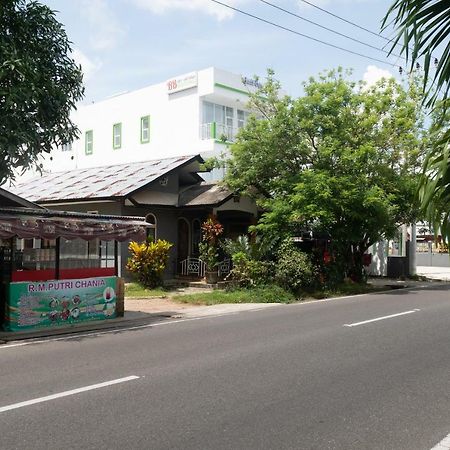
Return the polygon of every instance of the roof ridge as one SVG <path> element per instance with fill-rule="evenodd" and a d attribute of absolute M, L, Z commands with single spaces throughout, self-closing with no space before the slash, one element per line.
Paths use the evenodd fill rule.
<path fill-rule="evenodd" d="M 130 165 L 135 164 L 140 164 L 154 162 L 160 162 L 168 160 L 191 159 L 195 157 L 200 156 L 199 154 L 193 154 L 189 155 L 185 155 L 162 158 L 147 160 L 135 161 L 117 164 L 112 164 L 71 169 L 63 170 L 52 172 L 47 172 L 43 173 L 40 177 L 35 177 L 16 184 L 15 187 L 19 186 L 22 184 L 28 184 L 33 181 L 44 178 L 44 176 L 60 175 L 66 173 L 78 173 L 82 171 L 97 169 L 101 169 L 115 167 L 121 167 Z"/>

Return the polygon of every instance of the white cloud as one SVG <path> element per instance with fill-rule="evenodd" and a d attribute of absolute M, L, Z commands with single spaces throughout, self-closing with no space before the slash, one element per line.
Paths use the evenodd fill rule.
<path fill-rule="evenodd" d="M 374 65 L 368 65 L 366 71 L 363 76 L 363 81 L 367 82 L 367 86 L 371 86 L 375 84 L 375 83 L 383 78 L 389 79 L 394 77 L 392 73 L 388 70 L 382 69 Z"/>
<path fill-rule="evenodd" d="M 89 81 L 95 73 L 99 70 L 101 66 L 101 62 L 95 62 L 88 58 L 80 49 L 74 48 L 71 55 L 77 64 L 81 65 L 83 73 L 83 78 L 84 82 Z"/>
<path fill-rule="evenodd" d="M 82 0 L 81 4 L 82 14 L 86 19 L 90 28 L 91 37 L 90 41 L 93 49 L 101 51 L 113 48 L 115 47 L 119 39 L 123 36 L 124 32 L 120 25 L 118 20 L 110 7 L 108 0 Z"/>
<path fill-rule="evenodd" d="M 234 11 L 221 5 L 214 3 L 209 0 L 132 0 L 137 6 L 151 11 L 156 14 L 163 14 L 172 10 L 197 11 L 215 16 L 219 21 L 232 18 L 234 15 Z M 237 7 L 245 3 L 248 0 L 228 0 L 225 2 L 231 6 Z"/>

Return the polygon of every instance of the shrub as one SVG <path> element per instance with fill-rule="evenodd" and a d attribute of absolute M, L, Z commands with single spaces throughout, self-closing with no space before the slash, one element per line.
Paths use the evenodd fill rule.
<path fill-rule="evenodd" d="M 229 278 L 240 286 L 245 287 L 264 285 L 273 277 L 273 263 L 266 261 L 261 261 L 249 258 L 247 254 L 243 252 L 238 252 L 232 255 L 232 259 L 233 267 L 230 273 Z"/>
<path fill-rule="evenodd" d="M 155 242 L 149 241 L 139 243 L 132 241 L 129 245 L 129 249 L 131 254 L 126 267 L 131 272 L 136 276 L 140 283 L 149 288 L 153 288 L 162 285 L 162 276 L 167 264 L 170 248 L 174 245 L 164 240 L 156 240 Z"/>
<path fill-rule="evenodd" d="M 275 272 L 275 279 L 278 284 L 285 289 L 295 293 L 312 288 L 317 278 L 318 272 L 316 268 L 311 261 L 308 255 L 296 248 L 290 240 L 286 240 L 281 244 L 278 255 L 278 259 Z"/>
<path fill-rule="evenodd" d="M 217 267 L 219 262 L 218 247 L 218 238 L 223 232 L 223 226 L 219 223 L 215 217 L 210 217 L 201 225 L 202 233 L 202 241 L 199 245 L 200 259 L 205 263 L 207 272 L 217 271 Z"/>

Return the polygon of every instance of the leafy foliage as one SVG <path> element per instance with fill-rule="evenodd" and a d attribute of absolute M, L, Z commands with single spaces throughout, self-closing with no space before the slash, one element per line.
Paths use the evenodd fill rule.
<path fill-rule="evenodd" d="M 201 225 L 202 235 L 202 241 L 199 245 L 200 259 L 206 264 L 206 271 L 212 272 L 216 270 L 219 262 L 218 241 L 219 237 L 223 232 L 223 226 L 219 223 L 215 217 L 210 217 Z"/>
<path fill-rule="evenodd" d="M 208 242 L 200 242 L 199 247 L 200 259 L 205 263 L 206 267 L 206 271 L 212 272 L 217 269 L 219 262 L 219 254 L 217 246 Z"/>
<path fill-rule="evenodd" d="M 307 290 L 314 286 L 316 282 L 318 274 L 317 268 L 313 264 L 309 256 L 295 247 L 291 240 L 287 239 L 281 244 L 279 251 L 279 257 L 276 265 L 275 280 L 281 287 L 294 293 Z"/>
<path fill-rule="evenodd" d="M 384 27 L 393 15 L 393 24 L 397 29 L 397 36 L 392 42 L 392 51 L 398 44 L 402 45 L 402 51 L 410 61 L 412 69 L 420 57 L 424 57 L 424 88 L 429 83 L 431 62 L 436 62 L 435 73 L 428 91 L 429 104 L 433 105 L 441 92 L 446 99 L 450 88 L 450 39 L 450 3 L 446 0 L 396 0 L 390 8 L 383 22 Z M 432 61 L 434 52 L 440 53 L 441 57 L 436 61 Z"/>
<path fill-rule="evenodd" d="M 70 44 L 63 27 L 55 18 L 54 12 L 47 7 L 35 1 L 19 0 L 3 0 L 0 5 L 0 185 L 8 179 L 14 179 L 15 169 L 24 170 L 38 165 L 38 157 L 43 152 L 50 152 L 52 146 L 70 143 L 77 135 L 77 130 L 69 117 L 70 111 L 83 96 L 82 77 L 81 70 L 70 56 Z"/>
<path fill-rule="evenodd" d="M 131 255 L 126 266 L 128 270 L 136 275 L 139 282 L 148 288 L 153 288 L 162 285 L 162 276 L 167 264 L 170 249 L 174 245 L 164 240 L 156 240 L 155 242 L 151 241 L 147 241 L 142 243 L 138 243 L 133 241 L 129 243 L 129 248 Z"/>
<path fill-rule="evenodd" d="M 211 243 L 217 243 L 218 238 L 223 232 L 223 226 L 219 223 L 215 217 L 210 217 L 201 225 L 202 235 L 203 241 Z"/>
<path fill-rule="evenodd" d="M 403 51 L 413 67 L 421 57 L 424 57 L 424 88 L 427 92 L 428 106 L 437 106 L 434 111 L 434 115 L 440 112 L 439 126 L 442 135 L 433 142 L 425 162 L 420 194 L 422 205 L 430 222 L 434 225 L 434 230 L 437 235 L 440 230 L 444 238 L 450 241 L 450 161 L 449 157 L 450 147 L 450 133 L 448 117 L 445 113 L 449 106 L 450 74 L 450 4 L 448 0 L 396 0 L 389 10 L 384 20 L 384 25 L 393 16 L 398 33 L 393 42 L 393 47 L 400 43 Z M 435 66 L 434 76 L 429 72 L 433 62 Z"/>
<path fill-rule="evenodd" d="M 236 240 L 226 239 L 220 244 L 225 254 L 229 255 L 232 261 L 232 269 L 227 279 L 232 281 L 239 286 L 246 287 L 267 284 L 272 281 L 274 272 L 274 266 L 272 262 L 263 260 L 263 253 L 260 242 L 252 242 L 247 235 L 240 235 Z"/>
<path fill-rule="evenodd" d="M 233 266 L 231 271 L 229 277 L 234 283 L 241 287 L 260 286 L 269 283 L 273 278 L 274 266 L 272 262 L 253 259 L 243 252 L 237 252 L 232 255 L 232 260 Z"/>
<path fill-rule="evenodd" d="M 333 240 L 334 260 L 342 262 L 341 272 L 352 274 L 357 278 L 362 274 L 362 255 L 368 247 L 381 239 L 392 236 L 398 224 L 411 222 L 417 215 L 415 197 L 423 152 L 423 119 L 420 107 L 420 90 L 414 79 L 408 91 L 393 80 L 383 80 L 373 87 L 349 81 L 343 70 L 339 69 L 308 80 L 304 85 L 305 95 L 297 99 L 280 95 L 280 85 L 271 71 L 263 88 L 252 97 L 251 104 L 259 117 L 253 116 L 239 135 L 236 144 L 232 146 L 226 181 L 230 188 L 254 196 L 265 211 L 255 229 L 269 241 L 280 242 L 284 237 L 299 235 L 305 229 Z"/>

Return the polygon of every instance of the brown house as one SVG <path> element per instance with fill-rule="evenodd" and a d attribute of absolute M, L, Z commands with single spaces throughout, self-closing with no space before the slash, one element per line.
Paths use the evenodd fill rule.
<path fill-rule="evenodd" d="M 215 215 L 224 227 L 224 237 L 234 237 L 246 233 L 249 225 L 255 222 L 257 214 L 256 204 L 250 198 L 237 196 L 218 183 L 206 183 L 198 173 L 203 161 L 199 155 L 195 155 L 92 168 L 80 169 L 62 172 L 50 173 L 11 188 L 13 192 L 49 209 L 61 209 L 72 211 L 124 216 L 142 216 L 155 226 L 154 233 L 156 238 L 168 240 L 174 244 L 166 273 L 169 278 L 181 273 L 182 262 L 189 257 L 198 257 L 198 245 L 201 239 L 201 224 L 209 215 Z M 120 255 L 121 274 L 126 275 L 127 243 L 122 243 Z"/>

